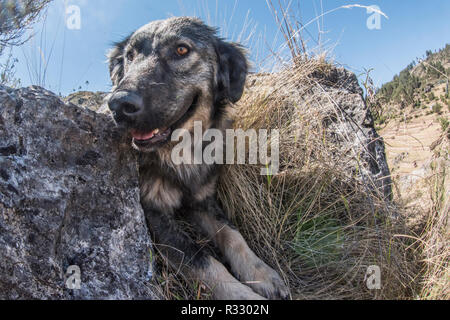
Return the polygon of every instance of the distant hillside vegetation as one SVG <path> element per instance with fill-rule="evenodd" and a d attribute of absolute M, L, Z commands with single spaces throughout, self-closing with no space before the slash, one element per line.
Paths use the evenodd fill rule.
<path fill-rule="evenodd" d="M 397 75 L 396 75 L 392 81 L 385 84 L 377 91 L 376 98 L 379 109 L 377 119 L 377 124 L 381 125 L 388 121 L 399 117 L 403 117 L 405 108 L 410 107 L 417 111 L 428 109 L 428 113 L 433 113 L 440 114 L 444 108 L 450 108 L 450 102 L 448 90 L 448 78 L 450 74 L 450 44 L 447 44 L 444 48 L 437 52 L 427 51 L 423 58 L 418 58 Z"/>

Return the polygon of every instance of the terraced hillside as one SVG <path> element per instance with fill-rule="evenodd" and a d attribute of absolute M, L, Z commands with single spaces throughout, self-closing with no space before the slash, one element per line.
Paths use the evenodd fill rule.
<path fill-rule="evenodd" d="M 396 199 L 401 201 L 409 207 L 419 209 L 423 212 L 429 212 L 433 207 L 433 199 L 430 194 L 431 180 L 436 175 L 437 166 L 441 164 L 448 167 L 448 148 L 447 144 L 449 133 L 450 98 L 448 88 L 448 76 L 450 72 L 450 44 L 435 54 L 430 51 L 426 53 L 426 58 L 416 63 L 411 64 L 390 82 L 384 85 L 377 93 L 377 101 L 381 110 L 376 121 L 378 126 L 379 132 L 386 142 L 386 153 L 396 187 L 394 191 Z M 444 182 L 448 189 L 449 179 Z"/>

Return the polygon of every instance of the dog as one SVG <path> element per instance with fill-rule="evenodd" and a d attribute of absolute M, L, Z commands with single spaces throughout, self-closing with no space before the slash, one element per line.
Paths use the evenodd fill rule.
<path fill-rule="evenodd" d="M 175 130 L 183 129 L 192 134 L 195 122 L 201 122 L 204 129 L 226 130 L 230 122 L 227 115 L 228 108 L 242 97 L 249 67 L 244 49 L 239 44 L 226 42 L 217 36 L 217 30 L 206 25 L 196 18 L 178 17 L 149 23 L 115 45 L 108 55 L 110 76 L 113 86 L 107 103 L 117 125 L 126 129 L 129 134 L 132 146 L 139 152 L 140 188 L 141 201 L 147 223 L 156 247 L 171 265 L 189 278 L 198 280 L 211 291 L 216 300 L 230 300 L 288 299 L 289 291 L 282 278 L 250 249 L 243 237 L 227 219 L 216 198 L 216 187 L 220 172 L 220 164 L 175 164 L 170 157 L 174 144 L 170 137 Z M 220 252 L 231 272 L 206 249 L 199 245 L 182 226 L 185 222 L 209 238 Z"/>

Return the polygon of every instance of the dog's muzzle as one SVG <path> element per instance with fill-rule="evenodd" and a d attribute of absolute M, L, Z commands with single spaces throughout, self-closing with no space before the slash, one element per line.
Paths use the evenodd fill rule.
<path fill-rule="evenodd" d="M 139 116 L 141 116 L 144 110 L 144 104 L 143 100 L 141 96 L 133 92 L 127 91 L 120 91 L 114 93 L 110 98 L 108 102 L 109 107 L 113 114 L 115 121 L 119 124 L 126 122 L 131 123 L 135 122 Z"/>

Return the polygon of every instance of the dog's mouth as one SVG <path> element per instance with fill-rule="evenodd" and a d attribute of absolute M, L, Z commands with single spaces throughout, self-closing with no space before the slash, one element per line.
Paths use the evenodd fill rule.
<path fill-rule="evenodd" d="M 168 141 L 170 137 L 172 132 L 172 128 L 156 129 L 150 132 L 142 132 L 135 130 L 131 130 L 131 134 L 133 138 L 133 144 L 139 147 L 147 147 L 154 146 L 158 144 L 162 144 Z"/>
<path fill-rule="evenodd" d="M 133 145 L 139 150 L 154 149 L 159 147 L 163 145 L 169 141 L 171 137 L 172 132 L 181 126 L 190 116 L 195 109 L 198 102 L 199 97 L 198 95 L 194 97 L 192 102 L 188 108 L 182 114 L 171 126 L 155 129 L 151 131 L 145 131 L 134 129 L 130 130 L 133 140 Z"/>

